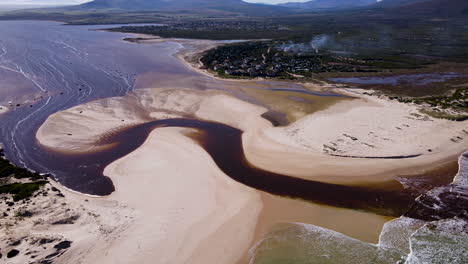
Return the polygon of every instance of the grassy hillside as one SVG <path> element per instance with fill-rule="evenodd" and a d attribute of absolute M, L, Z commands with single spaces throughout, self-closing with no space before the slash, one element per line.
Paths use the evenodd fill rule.
<path fill-rule="evenodd" d="M 118 9 L 132 11 L 149 11 L 153 10 L 173 12 L 178 11 L 187 11 L 191 12 L 196 11 L 203 13 L 212 10 L 256 16 L 264 16 L 281 14 L 285 14 L 290 12 L 289 8 L 270 5 L 256 4 L 248 3 L 241 0 L 169 0 L 97 0 L 73 7 L 69 10 L 77 9 L 88 10 L 113 9 Z"/>
<path fill-rule="evenodd" d="M 341 9 L 352 8 L 357 7 L 368 6 L 376 3 L 376 0 L 315 0 L 310 2 L 299 3 L 292 2 L 292 3 L 281 4 L 280 6 L 291 7 L 299 9 Z"/>

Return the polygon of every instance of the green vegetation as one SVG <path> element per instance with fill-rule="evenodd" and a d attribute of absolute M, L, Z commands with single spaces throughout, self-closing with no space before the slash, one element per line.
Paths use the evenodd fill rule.
<path fill-rule="evenodd" d="M 138 33 L 158 36 L 166 38 L 178 38 L 199 39 L 222 40 L 253 39 L 264 39 L 289 37 L 292 34 L 290 30 L 279 25 L 268 21 L 250 20 L 242 20 L 220 19 L 218 20 L 197 20 L 173 23 L 155 26 L 126 26 L 107 29 L 109 31 L 134 33 Z"/>
<path fill-rule="evenodd" d="M 401 102 L 421 104 L 425 103 L 433 107 L 440 107 L 446 109 L 450 108 L 462 111 L 468 112 L 468 87 L 463 87 L 455 90 L 455 91 L 452 95 L 442 96 L 433 96 L 418 98 L 410 98 L 394 97 L 390 97 L 390 99 L 395 99 Z"/>
<path fill-rule="evenodd" d="M 332 72 L 365 73 L 385 72 L 391 69 L 405 69 L 422 68 L 432 62 L 426 60 L 410 59 L 404 57 L 379 55 L 379 57 L 366 57 L 353 55 L 353 52 L 347 52 L 348 55 L 342 55 L 340 51 L 329 50 L 330 48 L 318 48 L 319 45 L 324 46 L 331 37 L 325 36 L 318 36 L 309 43 L 289 41 L 282 41 L 278 40 L 274 41 L 252 42 L 232 44 L 219 47 L 208 51 L 202 56 L 201 61 L 208 69 L 218 73 L 219 76 L 239 78 L 239 76 L 256 77 L 275 77 L 293 79 L 307 77 L 311 78 L 320 73 L 328 73 Z M 315 47 L 314 42 L 317 42 Z"/>
<path fill-rule="evenodd" d="M 389 98 L 392 100 L 397 100 L 404 103 L 413 103 L 421 105 L 426 105 L 430 106 L 433 110 L 425 110 L 424 112 L 434 117 L 439 118 L 447 119 L 457 121 L 462 121 L 468 119 L 468 88 L 466 85 L 465 87 L 457 88 L 451 95 L 437 96 L 432 96 L 412 98 L 403 97 L 399 96 L 390 96 Z M 440 110 L 446 110 L 449 109 L 455 112 L 451 114 Z"/>
<path fill-rule="evenodd" d="M 398 68 L 419 68 L 422 61 L 443 61 L 468 62 L 468 33 L 465 28 L 466 20 L 458 18 L 448 19 L 434 19 L 430 20 L 422 17 L 395 17 L 389 16 L 384 19 L 376 13 L 368 13 L 361 11 L 344 11 L 314 14 L 286 15 L 272 18 L 220 16 L 182 16 L 176 19 L 168 15 L 155 19 L 154 23 L 165 23 L 163 27 L 154 26 L 144 27 L 133 26 L 111 29 L 115 31 L 142 33 L 164 37 L 225 40 L 242 39 L 272 39 L 290 40 L 296 43 L 309 43 L 316 35 L 325 35 L 330 36 L 330 40 L 327 44 L 327 49 L 345 52 L 349 54 L 353 54 L 355 59 L 366 59 L 375 61 L 373 66 L 387 69 Z"/>
<path fill-rule="evenodd" d="M 23 168 L 19 168 L 13 165 L 7 160 L 4 157 L 0 156 L 0 179 L 12 176 L 17 179 L 22 179 L 39 180 L 44 179 L 44 176 L 42 176 L 38 173 L 32 172 Z"/>
<path fill-rule="evenodd" d="M 18 201 L 29 197 L 47 183 L 47 181 L 35 181 L 37 182 L 21 183 L 17 183 L 4 185 L 0 186 L 0 194 L 6 194 L 4 193 L 13 194 L 13 199 L 14 201 Z"/>
<path fill-rule="evenodd" d="M 16 201 L 24 199 L 29 197 L 47 183 L 46 176 L 43 176 L 38 173 L 32 172 L 23 168 L 19 168 L 10 163 L 3 155 L 3 151 L 0 149 L 0 179 L 3 182 L 7 182 L 10 177 L 17 179 L 29 180 L 29 182 L 15 183 L 6 184 L 0 185 L 0 194 L 13 194 L 13 200 Z"/>

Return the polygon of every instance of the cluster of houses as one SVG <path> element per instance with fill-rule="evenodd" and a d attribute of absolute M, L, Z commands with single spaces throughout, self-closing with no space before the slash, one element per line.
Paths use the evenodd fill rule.
<path fill-rule="evenodd" d="M 212 70 L 225 75 L 236 76 L 262 77 L 276 77 L 280 76 L 280 71 L 274 67 L 272 67 L 268 64 L 262 61 L 258 61 L 253 57 L 248 57 L 241 60 L 232 60 L 227 59 L 221 62 L 214 61 Z"/>
<path fill-rule="evenodd" d="M 290 54 L 286 54 L 282 52 L 271 52 L 266 54 L 258 54 L 258 56 L 252 56 L 243 58 L 239 58 L 236 56 L 229 56 L 224 59 L 224 61 L 213 61 L 211 64 L 211 69 L 222 75 L 235 76 L 258 77 L 308 77 L 315 73 L 336 71 L 345 72 L 353 72 L 358 70 L 355 66 L 344 63 L 330 61 L 323 59 L 323 56 L 316 54 L 305 56 L 295 56 Z"/>
<path fill-rule="evenodd" d="M 254 31 L 275 30 L 279 30 L 283 28 L 277 24 L 261 23 L 253 21 L 249 22 L 250 21 L 194 21 L 196 22 L 181 23 L 170 25 L 165 25 L 158 28 L 160 30 L 172 30 L 195 31 L 207 31 L 222 30 L 245 31 Z"/>

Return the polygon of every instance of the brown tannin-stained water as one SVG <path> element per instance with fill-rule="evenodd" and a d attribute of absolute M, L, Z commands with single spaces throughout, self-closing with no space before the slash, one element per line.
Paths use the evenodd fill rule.
<path fill-rule="evenodd" d="M 111 193 L 114 189 L 112 181 L 103 175 L 103 171 L 106 166 L 136 149 L 143 144 L 150 132 L 157 128 L 164 127 L 183 127 L 197 129 L 202 132 L 199 136 L 194 137 L 210 155 L 221 170 L 231 178 L 250 187 L 280 196 L 306 200 L 307 201 L 335 206 L 375 212 L 384 215 L 399 216 L 406 210 L 415 197 L 414 193 L 405 192 L 397 180 L 375 189 L 366 187 L 352 187 L 311 181 L 270 172 L 254 167 L 246 160 L 242 144 L 242 131 L 223 124 L 192 119 L 168 119 L 155 121 L 121 130 L 99 142 L 98 144 L 114 146 L 99 152 L 83 154 L 68 154 L 50 152 L 36 159 L 53 171 L 60 183 L 75 190 L 85 193 L 97 195 L 106 195 Z"/>

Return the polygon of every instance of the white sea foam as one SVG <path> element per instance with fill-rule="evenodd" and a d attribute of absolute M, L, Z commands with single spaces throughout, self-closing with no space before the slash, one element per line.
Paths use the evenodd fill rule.
<path fill-rule="evenodd" d="M 425 224 L 425 221 L 415 219 L 406 217 L 401 217 L 390 221 L 385 224 L 379 237 L 379 241 L 378 246 L 384 249 L 394 249 L 399 251 L 403 254 L 408 254 L 410 250 L 409 249 L 409 236 L 413 233 L 418 229 Z"/>
<path fill-rule="evenodd" d="M 468 151 L 467 151 L 462 155 L 460 156 L 459 161 L 459 170 L 453 181 L 453 184 L 461 186 L 468 187 Z"/>
<path fill-rule="evenodd" d="M 410 236 L 410 245 L 411 251 L 405 263 L 405 264 L 436 263 L 464 264 L 468 263 L 468 250 L 466 246 L 468 243 L 468 222 L 462 219 L 447 219 L 426 224 Z"/>

